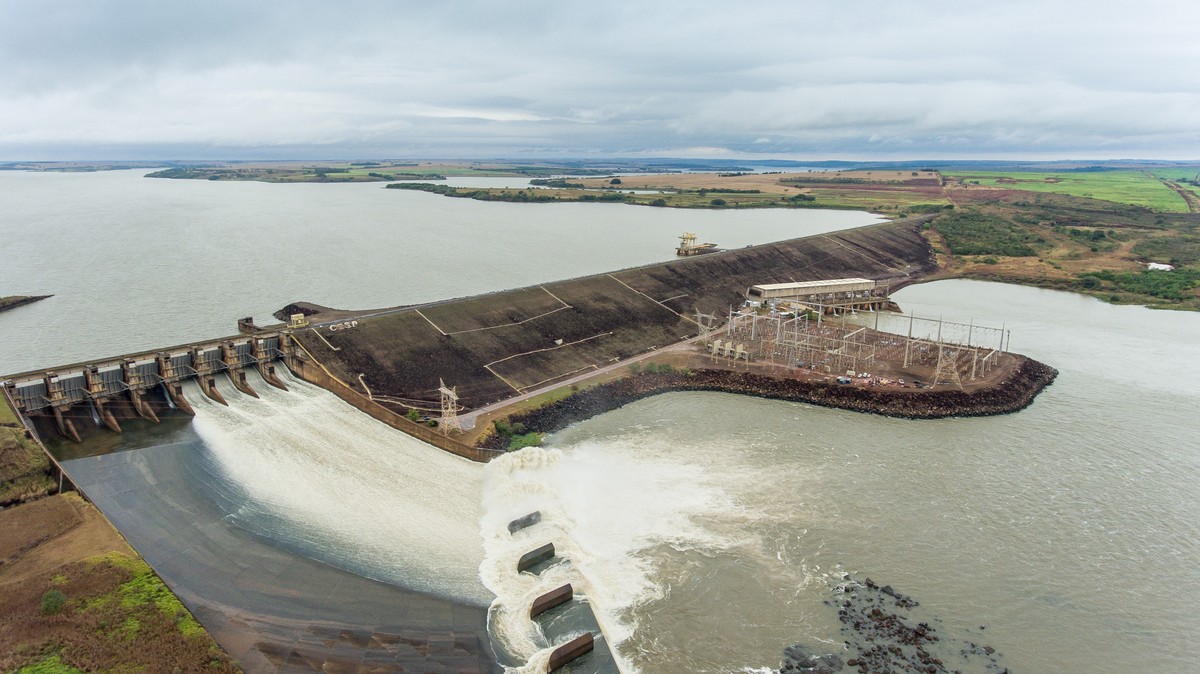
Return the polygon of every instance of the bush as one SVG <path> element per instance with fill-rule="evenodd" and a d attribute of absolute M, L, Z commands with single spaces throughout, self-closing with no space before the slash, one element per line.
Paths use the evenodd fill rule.
<path fill-rule="evenodd" d="M 1169 263 L 1176 266 L 1200 263 L 1200 235 L 1188 233 L 1182 233 L 1178 235 L 1168 235 L 1149 238 L 1140 241 L 1133 247 L 1132 252 L 1152 261 Z"/>
<path fill-rule="evenodd" d="M 618 185 L 622 184 L 622 182 L 620 178 L 614 178 L 610 180 L 610 184 L 613 185 Z"/>
<path fill-rule="evenodd" d="M 662 198 L 658 198 L 650 202 L 650 206 L 663 207 L 667 206 L 667 201 Z"/>
<path fill-rule="evenodd" d="M 1082 275 L 1079 281 L 1080 285 L 1103 281 L 1113 284 L 1117 290 L 1151 296 L 1169 300 L 1181 301 L 1189 297 L 1193 288 L 1200 282 L 1200 271 L 1180 269 L 1173 271 L 1114 272 L 1110 271 L 1092 272 Z M 1088 278 L 1096 280 L 1088 282 Z"/>
<path fill-rule="evenodd" d="M 420 418 L 420 415 L 418 411 L 414 409 L 410 409 L 406 414 L 407 419 L 413 422 L 419 422 Z"/>
<path fill-rule="evenodd" d="M 727 205 L 726 200 L 719 198 L 711 200 L 710 204 L 714 206 L 723 206 Z"/>
<path fill-rule="evenodd" d="M 1014 257 L 1035 256 L 1035 251 L 1027 244 L 1038 242 L 1039 237 L 1022 227 L 996 216 L 984 214 L 977 211 L 964 211 L 942 215 L 933 224 L 934 228 L 941 233 L 951 253 L 958 255 L 998 255 Z"/>
<path fill-rule="evenodd" d="M 536 446 L 540 446 L 542 443 L 543 434 L 535 432 L 531 432 L 521 435 L 513 435 L 507 447 L 507 451 L 516 451 L 527 447 Z"/>
<path fill-rule="evenodd" d="M 41 610 L 43 614 L 50 615 L 59 613 L 62 609 L 66 602 L 66 597 L 64 593 L 57 589 L 52 589 L 43 594 L 41 601 Z"/>

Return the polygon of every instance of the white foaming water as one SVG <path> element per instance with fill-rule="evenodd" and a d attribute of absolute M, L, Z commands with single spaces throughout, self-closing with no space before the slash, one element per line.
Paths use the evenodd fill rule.
<path fill-rule="evenodd" d="M 642 553 L 662 545 L 678 550 L 719 549 L 731 544 L 728 538 L 716 536 L 696 519 L 728 512 L 736 506 L 701 466 L 667 461 L 658 453 L 620 443 L 592 441 L 569 448 L 528 448 L 496 459 L 485 468 L 482 528 L 486 556 L 479 570 L 484 583 L 496 596 L 490 615 L 489 630 L 503 652 L 523 663 L 509 671 L 541 671 L 554 646 L 528 614 L 534 598 L 568 582 L 588 600 L 624 672 L 637 671 L 616 649 L 638 629 L 629 609 L 663 597 L 670 587 L 656 580 L 656 556 Z M 561 561 L 535 575 L 516 573 L 516 564 L 521 555 L 547 542 L 552 542 Z M 507 529 L 508 522 L 535 511 L 542 513 L 541 522 L 511 535 Z M 559 643 L 566 639 L 561 635 L 553 635 Z"/>
<path fill-rule="evenodd" d="M 223 406 L 208 399 L 194 383 L 188 385 L 187 397 L 197 411 L 193 424 L 219 467 L 248 497 L 229 517 L 246 528 L 298 548 L 328 563 L 383 581 L 477 605 L 487 605 L 493 596 L 479 583 L 478 570 L 482 557 L 478 529 L 482 466 L 432 448 L 361 413 L 321 388 L 288 377 L 289 392 L 280 391 L 257 378 L 252 382 L 261 399 L 241 394 L 218 376 L 219 389 L 231 405 Z"/>

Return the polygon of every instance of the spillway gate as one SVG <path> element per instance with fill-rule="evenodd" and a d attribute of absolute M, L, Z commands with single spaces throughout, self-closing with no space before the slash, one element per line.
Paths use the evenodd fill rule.
<path fill-rule="evenodd" d="M 286 364 L 294 355 L 294 347 L 284 331 L 236 336 L 59 367 L 52 370 L 25 372 L 9 376 L 3 383 L 20 414 L 26 417 L 52 416 L 61 435 L 79 442 L 79 433 L 65 413 L 74 407 L 88 407 L 94 417 L 111 430 L 121 432 L 119 421 L 109 408 L 115 405 L 131 407 L 138 416 L 157 422 L 158 416 L 146 399 L 160 394 L 176 409 L 192 414 L 191 406 L 183 396 L 182 381 L 195 378 L 206 395 L 224 404 L 213 378 L 222 373 L 227 375 L 235 388 L 249 395 L 258 396 L 246 381 L 246 368 L 255 368 L 269 384 L 285 389 L 287 385 L 275 374 L 274 362 L 282 359 Z"/>

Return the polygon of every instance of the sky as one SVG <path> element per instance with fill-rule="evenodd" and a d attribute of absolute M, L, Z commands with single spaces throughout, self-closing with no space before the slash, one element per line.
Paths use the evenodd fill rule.
<path fill-rule="evenodd" d="M 0 160 L 504 158 L 688 157 L 754 159 L 1200 159 L 1200 3 L 1194 0 L 1119 2 L 808 1 L 642 2 L 426 1 L 224 2 L 0 0 Z"/>

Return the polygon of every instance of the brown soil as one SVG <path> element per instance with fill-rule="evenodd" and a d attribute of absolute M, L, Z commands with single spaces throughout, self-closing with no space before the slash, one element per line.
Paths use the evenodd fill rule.
<path fill-rule="evenodd" d="M 135 557 L 134 552 L 98 510 L 74 494 L 70 493 L 42 499 L 16 507 L 0 511 L 0 527 L 5 532 L 0 541 L 0 587 L 23 582 L 54 572 L 61 566 L 93 556 L 115 551 Z"/>
<path fill-rule="evenodd" d="M 1200 197 L 1194 192 L 1176 183 L 1169 181 L 1162 181 L 1169 187 L 1178 193 L 1184 200 L 1187 204 L 1190 212 L 1195 213 L 1200 212 Z"/>
<path fill-rule="evenodd" d="M 72 492 L 43 499 L 0 511 L 0 617 L 0 671 L 9 671 L 42 661 L 46 656 L 58 654 L 64 664 L 90 671 L 229 672 L 238 671 L 206 634 L 185 636 L 178 627 L 179 615 L 166 615 L 151 602 L 128 606 L 119 594 L 121 586 L 134 577 L 139 557 L 97 509 Z M 51 589 L 61 592 L 67 600 L 60 612 L 46 613 L 42 609 L 43 598 Z"/>

